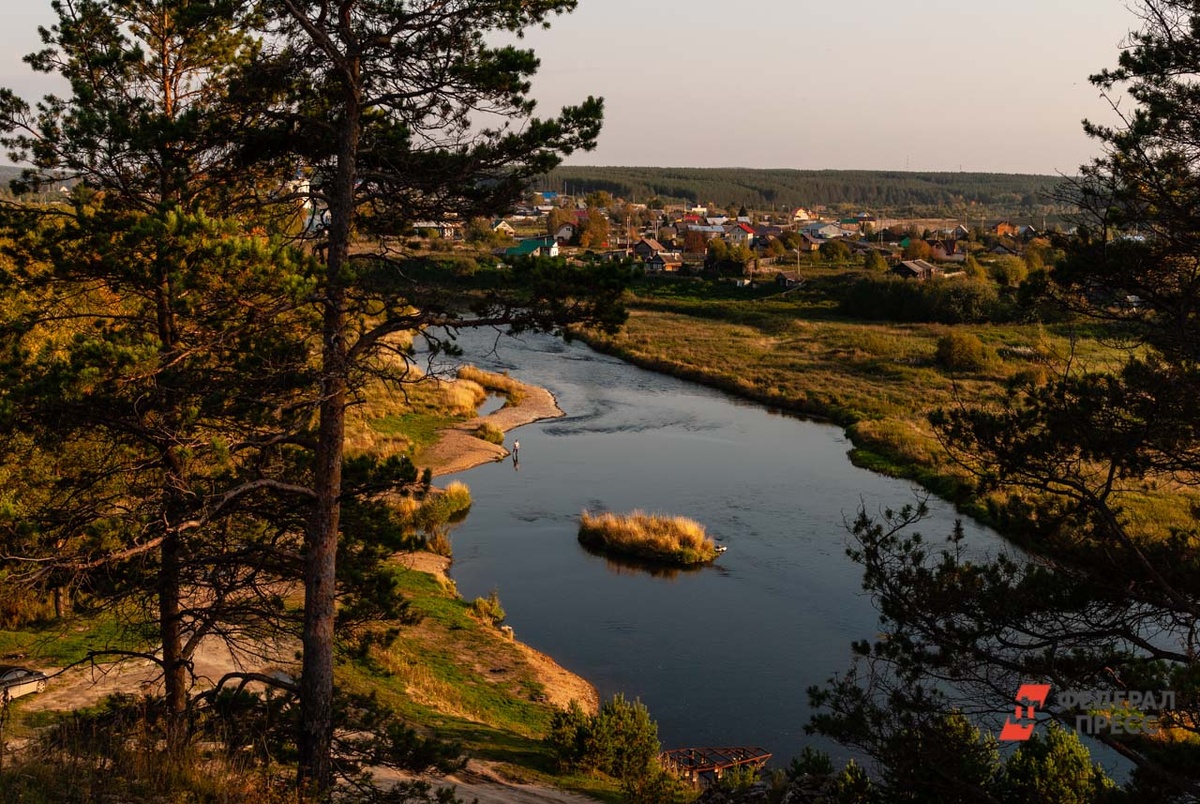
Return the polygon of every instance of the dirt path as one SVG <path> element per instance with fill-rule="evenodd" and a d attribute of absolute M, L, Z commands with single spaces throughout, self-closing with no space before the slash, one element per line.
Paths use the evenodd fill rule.
<path fill-rule="evenodd" d="M 75 667 L 53 677 L 44 693 L 23 699 L 21 704 L 23 711 L 69 711 L 93 705 L 105 697 L 115 693 L 140 694 L 161 694 L 161 671 L 158 665 L 146 659 L 128 659 L 123 661 Z M 211 688 L 225 674 L 234 670 L 264 673 L 283 672 L 295 676 L 299 674 L 299 663 L 294 659 L 300 643 L 273 646 L 255 645 L 254 652 L 232 652 L 222 640 L 212 637 L 202 641 L 193 658 L 199 688 Z M 261 689 L 261 685 L 247 685 L 252 690 Z M 60 668 L 52 668 L 44 672 L 57 673 Z"/>
<path fill-rule="evenodd" d="M 471 760 L 463 771 L 444 777 L 417 777 L 392 771 L 379 771 L 375 773 L 376 780 L 383 784 L 420 779 L 436 787 L 455 787 L 457 797 L 469 802 L 476 798 L 479 804 L 596 804 L 596 799 L 579 794 L 553 788 L 510 781 L 499 772 L 497 764 L 478 760 Z"/>
<path fill-rule="evenodd" d="M 421 465 L 430 467 L 435 477 L 460 472 L 491 461 L 502 460 L 510 454 L 506 448 L 475 437 L 473 433 L 480 424 L 488 422 L 505 432 L 521 426 L 545 419 L 557 418 L 565 415 L 550 392 L 543 388 L 521 384 L 523 399 L 519 404 L 507 406 L 487 416 L 479 417 L 442 431 L 439 440 L 419 457 Z"/>

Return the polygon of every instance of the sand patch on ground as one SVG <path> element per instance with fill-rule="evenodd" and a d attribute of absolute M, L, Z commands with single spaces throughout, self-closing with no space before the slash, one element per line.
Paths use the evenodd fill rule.
<path fill-rule="evenodd" d="M 94 705 L 107 696 L 118 693 L 138 695 L 162 693 L 162 674 L 159 666 L 148 659 L 131 658 L 122 661 L 89 663 L 68 669 L 52 668 L 43 671 L 52 676 L 46 692 L 20 699 L 23 711 L 70 711 Z M 224 641 L 214 636 L 202 640 L 193 657 L 193 663 L 197 690 L 211 689 L 227 672 L 247 672 L 269 674 L 279 672 L 298 678 L 300 665 L 295 658 L 300 643 L 271 645 L 255 644 L 252 651 L 232 651 Z M 262 690 L 261 683 L 247 684 L 249 690 Z"/>
<path fill-rule="evenodd" d="M 506 448 L 475 437 L 473 433 L 485 421 L 505 432 L 541 420 L 561 417 L 565 415 L 550 392 L 543 388 L 521 384 L 523 399 L 516 405 L 508 405 L 489 415 L 475 418 L 442 431 L 439 440 L 420 455 L 418 464 L 430 467 L 435 477 L 461 472 L 488 462 L 505 459 L 510 453 Z"/>

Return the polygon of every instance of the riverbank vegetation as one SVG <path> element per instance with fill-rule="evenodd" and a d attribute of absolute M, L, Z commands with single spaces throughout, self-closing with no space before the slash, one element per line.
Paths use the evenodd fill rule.
<path fill-rule="evenodd" d="M 847 428 L 855 464 L 889 475 L 914 479 L 936 494 L 953 501 L 974 518 L 996 526 L 1021 542 L 1042 533 L 1029 519 L 1028 495 L 998 494 L 979 484 L 975 472 L 946 450 L 928 417 L 933 411 L 968 404 L 1001 404 L 1019 384 L 1046 384 L 1066 370 L 1086 366 L 1097 371 L 1117 370 L 1129 352 L 1114 345 L 1103 324 L 1079 319 L 1042 323 L 968 324 L 906 323 L 846 317 L 840 310 L 841 299 L 858 278 L 841 270 L 815 269 L 805 287 L 785 293 L 762 289 L 750 296 L 728 285 L 700 280 L 675 282 L 647 281 L 634 288 L 627 325 L 617 336 L 583 335 L 593 346 L 640 366 L 704 384 L 776 408 L 831 421 Z M 1200 497 L 1189 487 L 1161 478 L 1118 478 L 1129 515 L 1148 539 L 1164 539 L 1187 518 Z"/>
<path fill-rule="evenodd" d="M 718 549 L 701 524 L 685 517 L 672 517 L 635 511 L 624 516 L 610 513 L 592 514 L 586 511 L 581 514 L 578 538 L 581 544 L 594 550 L 642 560 L 687 566 L 709 563 L 717 557 Z"/>
<path fill-rule="evenodd" d="M 496 445 L 503 445 L 505 438 L 505 434 L 503 430 L 493 423 L 487 422 L 483 422 L 474 428 L 473 434 L 480 439 Z"/>
<path fill-rule="evenodd" d="M 460 380 L 473 383 L 489 392 L 500 394 L 506 399 L 506 405 L 519 405 L 525 398 L 525 393 L 522 384 L 505 374 L 486 371 L 470 365 L 464 365 L 458 369 L 457 375 Z"/>
<path fill-rule="evenodd" d="M 588 714 L 576 705 L 555 714 L 545 743 L 554 752 L 561 770 L 605 776 L 618 781 L 627 802 L 642 804 L 671 804 L 693 800 L 695 793 L 663 769 L 658 758 L 661 751 L 656 725 L 641 701 L 628 701 L 619 694 L 604 703 L 599 712 Z"/>

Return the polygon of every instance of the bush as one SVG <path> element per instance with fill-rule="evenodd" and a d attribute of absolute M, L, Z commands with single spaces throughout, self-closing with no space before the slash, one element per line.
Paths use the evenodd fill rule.
<path fill-rule="evenodd" d="M 994 285 L 962 278 L 954 278 L 920 282 L 893 277 L 870 276 L 853 283 L 844 291 L 840 301 L 840 310 L 843 314 L 863 319 L 915 323 L 936 323 L 951 324 L 1001 322 L 1013 320 L 1018 315 L 1011 302 L 1001 297 Z"/>
<path fill-rule="evenodd" d="M 474 431 L 474 436 L 482 440 L 498 445 L 503 445 L 505 438 L 505 432 L 493 423 L 485 421 L 476 427 Z"/>
<path fill-rule="evenodd" d="M 1051 722 L 1044 736 L 1036 734 L 1027 742 L 1023 743 L 1006 762 L 996 785 L 999 800 L 1008 803 L 1035 801 L 1051 804 L 1084 804 L 1099 801 L 1114 788 L 1113 782 L 1107 778 L 1100 766 L 1092 764 L 1088 750 L 1076 735 Z"/>
<path fill-rule="evenodd" d="M 563 770 L 599 771 L 627 783 L 644 782 L 662 771 L 656 759 L 661 750 L 656 723 L 652 720 L 646 707 L 639 701 L 630 702 L 619 694 L 604 704 L 597 715 L 587 715 L 574 701 L 570 709 L 556 712 L 546 742 L 557 756 Z"/>
<path fill-rule="evenodd" d="M 1029 267 L 1024 260 L 1015 256 L 1005 255 L 998 258 L 990 267 L 991 273 L 995 282 L 1003 287 L 1016 288 L 1029 276 Z"/>
<path fill-rule="evenodd" d="M 493 589 L 486 598 L 480 597 L 475 599 L 471 605 L 471 611 L 473 615 L 488 625 L 497 626 L 505 619 L 506 613 L 499 601 L 498 590 Z"/>
<path fill-rule="evenodd" d="M 938 339 L 935 358 L 938 365 L 949 371 L 978 371 L 984 368 L 988 361 L 987 351 L 979 338 L 969 333 L 959 332 L 952 332 Z"/>

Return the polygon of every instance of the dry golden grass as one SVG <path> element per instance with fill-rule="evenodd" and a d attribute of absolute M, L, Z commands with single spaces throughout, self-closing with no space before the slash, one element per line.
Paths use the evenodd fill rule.
<path fill-rule="evenodd" d="M 476 437 L 493 444 L 503 445 L 505 438 L 505 432 L 498 426 L 490 422 L 485 421 L 476 427 L 473 433 Z"/>
<path fill-rule="evenodd" d="M 480 405 L 486 400 L 488 392 L 478 383 L 468 379 L 447 380 L 423 375 L 416 367 L 408 367 L 408 378 L 404 383 L 389 385 L 377 381 L 361 391 L 357 404 L 350 408 L 347 415 L 347 456 L 368 455 L 382 458 L 406 454 L 411 456 L 434 441 L 439 429 L 475 416 Z"/>
<path fill-rule="evenodd" d="M 509 404 L 518 405 L 525 397 L 524 385 L 505 374 L 488 372 L 473 366 L 466 365 L 459 368 L 457 375 L 460 381 L 469 381 L 477 384 L 488 391 L 502 395 L 507 399 Z"/>
<path fill-rule="evenodd" d="M 689 565 L 711 562 L 718 554 L 716 546 L 701 524 L 689 518 L 650 514 L 637 510 L 622 516 L 610 513 L 596 514 L 582 512 L 580 520 L 579 539 L 582 544 L 594 549 L 647 560 Z"/>

